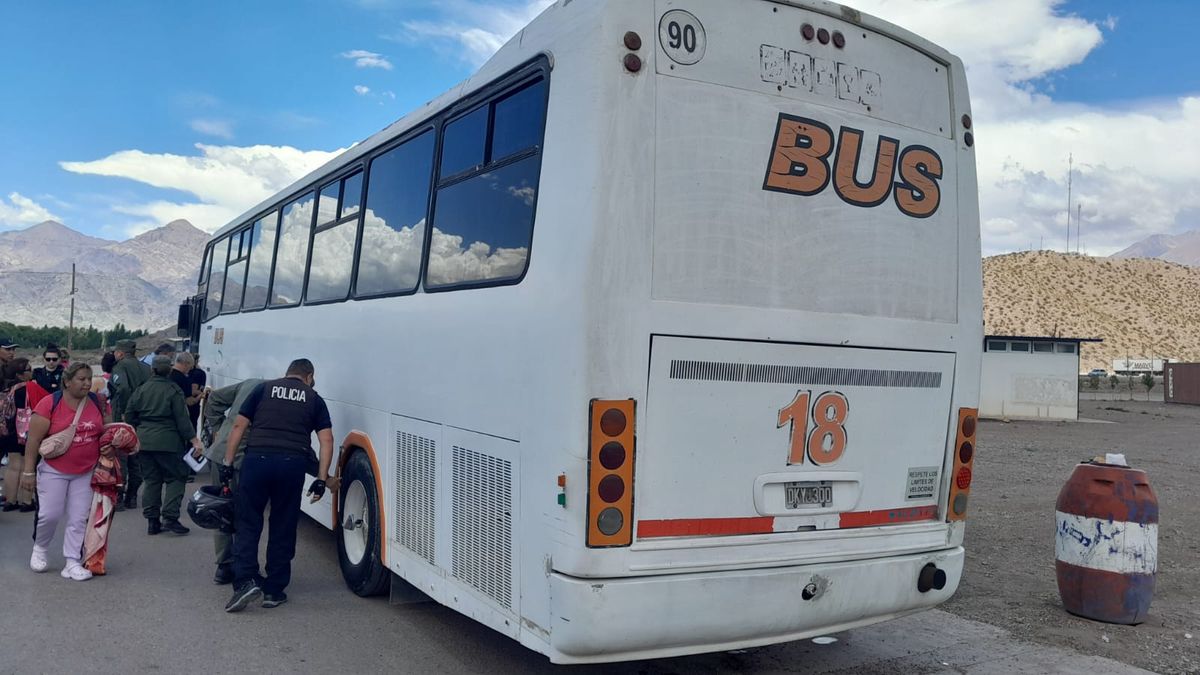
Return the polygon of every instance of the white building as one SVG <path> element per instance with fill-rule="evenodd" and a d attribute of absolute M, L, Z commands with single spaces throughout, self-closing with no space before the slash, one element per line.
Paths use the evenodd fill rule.
<path fill-rule="evenodd" d="M 1078 401 L 1079 345 L 1083 342 L 1100 342 L 1091 338 L 1044 337 L 987 335 L 984 340 L 980 400 L 981 417 L 1068 420 L 1078 420 Z"/>

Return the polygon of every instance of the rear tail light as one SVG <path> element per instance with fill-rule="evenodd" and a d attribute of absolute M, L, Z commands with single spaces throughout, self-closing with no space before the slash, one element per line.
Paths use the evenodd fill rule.
<path fill-rule="evenodd" d="M 973 476 L 973 460 L 975 453 L 978 410 L 969 408 L 959 409 L 955 451 L 953 455 L 949 499 L 947 510 L 947 521 L 960 521 L 965 519 L 968 505 L 970 487 Z"/>
<path fill-rule="evenodd" d="M 590 433 L 588 474 L 587 547 L 617 547 L 630 545 L 632 538 L 632 497 L 635 442 L 635 401 L 630 400 L 592 400 L 590 406 Z"/>

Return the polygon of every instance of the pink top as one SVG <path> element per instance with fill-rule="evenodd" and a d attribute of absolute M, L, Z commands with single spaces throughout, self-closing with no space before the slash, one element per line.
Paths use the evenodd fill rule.
<path fill-rule="evenodd" d="M 103 418 L 98 408 L 89 398 L 85 398 L 81 404 L 86 406 L 79 420 L 73 442 L 68 451 L 58 458 L 46 460 L 55 470 L 67 474 L 83 474 L 93 470 L 99 458 L 99 439 L 104 427 Z M 46 396 L 34 407 L 34 414 L 51 420 L 48 436 L 68 428 L 74 418 L 76 410 L 70 407 L 65 397 L 61 399 L 58 406 L 54 408 L 52 417 L 53 396 Z"/>

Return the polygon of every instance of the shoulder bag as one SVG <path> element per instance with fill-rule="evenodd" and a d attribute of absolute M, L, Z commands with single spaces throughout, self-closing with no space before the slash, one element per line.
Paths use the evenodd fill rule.
<path fill-rule="evenodd" d="M 45 459 L 54 459 L 60 457 L 68 451 L 74 439 L 76 428 L 82 413 L 88 401 L 85 399 L 80 401 L 72 423 L 66 428 L 43 439 L 39 447 L 39 454 Z M 53 405 L 50 413 L 53 414 Z"/>

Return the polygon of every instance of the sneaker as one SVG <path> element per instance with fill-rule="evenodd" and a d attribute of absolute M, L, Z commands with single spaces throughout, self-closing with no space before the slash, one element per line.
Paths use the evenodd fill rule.
<path fill-rule="evenodd" d="M 267 608 L 275 608 L 287 602 L 287 597 L 285 593 L 280 592 L 278 593 L 265 593 L 263 597 L 262 607 Z"/>
<path fill-rule="evenodd" d="M 189 533 L 190 529 L 183 525 L 176 519 L 170 519 L 168 520 L 164 520 L 161 525 L 162 531 L 169 532 L 178 535 L 185 535 Z"/>
<path fill-rule="evenodd" d="M 82 566 L 78 561 L 68 560 L 66 565 L 61 573 L 61 577 L 77 581 L 85 581 L 92 578 L 93 574 Z"/>
<path fill-rule="evenodd" d="M 219 585 L 224 585 L 232 583 L 234 580 L 234 575 L 231 564 L 222 564 L 218 565 L 213 580 L 214 584 Z"/>
<path fill-rule="evenodd" d="M 32 553 L 30 561 L 30 568 L 35 572 L 40 573 L 45 572 L 48 566 L 48 563 L 45 551 L 40 551 L 35 548 Z"/>
<path fill-rule="evenodd" d="M 158 535 L 162 530 L 162 523 L 156 518 L 148 519 L 148 523 L 147 534 L 151 536 Z"/>
<path fill-rule="evenodd" d="M 262 597 L 263 593 L 260 587 L 254 581 L 249 581 L 235 587 L 233 595 L 224 608 L 227 613 L 239 612 L 246 608 L 251 602 Z"/>
<path fill-rule="evenodd" d="M 32 503 L 22 504 L 18 506 L 18 511 L 24 513 L 35 511 L 37 508 L 37 503 Z"/>

